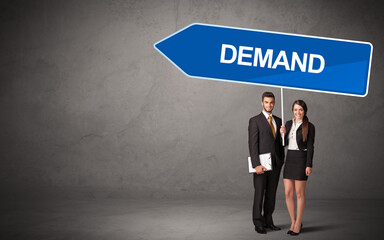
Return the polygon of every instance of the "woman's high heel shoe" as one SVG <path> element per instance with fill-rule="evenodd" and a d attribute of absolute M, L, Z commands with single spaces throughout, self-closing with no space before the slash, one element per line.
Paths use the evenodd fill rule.
<path fill-rule="evenodd" d="M 303 226 L 303 225 L 302 223 L 299 231 L 298 233 L 297 233 L 293 231 L 290 230 L 287 232 L 291 231 L 291 233 L 288 233 L 292 236 L 296 236 L 300 234 L 301 232 L 301 230 Z"/>

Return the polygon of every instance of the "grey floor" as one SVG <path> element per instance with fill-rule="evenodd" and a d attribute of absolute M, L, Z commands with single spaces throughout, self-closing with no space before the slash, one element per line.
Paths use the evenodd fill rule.
<path fill-rule="evenodd" d="M 384 200 L 308 200 L 303 222 L 304 226 L 302 234 L 296 237 L 286 235 L 290 223 L 284 200 L 278 200 L 274 216 L 275 224 L 281 227 L 281 231 L 269 232 L 265 235 L 256 234 L 251 221 L 251 211 L 252 199 L 163 199 L 97 196 L 81 197 L 67 197 L 63 198 L 41 197 L 26 199 L 20 197 L 16 199 L 3 199 L 1 205 L 1 228 L 0 239 L 83 239 L 100 239 L 159 240 L 186 239 L 190 240 L 199 239 L 204 240 L 265 239 L 271 240 L 276 239 L 358 239 L 371 238 L 376 239 L 383 238 Z"/>

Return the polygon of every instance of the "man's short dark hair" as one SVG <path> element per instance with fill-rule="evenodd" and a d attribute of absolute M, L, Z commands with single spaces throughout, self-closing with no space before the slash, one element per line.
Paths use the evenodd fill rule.
<path fill-rule="evenodd" d="M 265 97 L 274 98 L 275 100 L 275 97 L 273 93 L 271 92 L 264 92 L 262 96 L 262 101 L 263 101 Z"/>

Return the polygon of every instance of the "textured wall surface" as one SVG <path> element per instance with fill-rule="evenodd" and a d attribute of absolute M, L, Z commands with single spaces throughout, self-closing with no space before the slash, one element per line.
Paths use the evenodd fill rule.
<path fill-rule="evenodd" d="M 249 118 L 261 111 L 260 98 L 263 91 L 272 91 L 277 95 L 275 113 L 280 116 L 280 89 L 188 78 L 154 49 L 152 44 L 194 22 L 206 23 L 371 42 L 374 46 L 373 60 L 368 97 L 361 98 L 291 90 L 285 90 L 285 119 L 293 117 L 290 111 L 291 103 L 296 99 L 304 99 L 309 107 L 308 118 L 315 124 L 317 132 L 313 173 L 308 181 L 307 198 L 383 198 L 384 164 L 382 149 L 384 106 L 383 38 L 384 18 L 378 2 L 368 1 L 223 1 L 7 1 L 0 4 L 0 186 L 14 190 L 26 188 L 100 188 L 161 197 L 186 194 L 237 197 L 252 197 L 252 178 L 247 172 L 246 159 L 248 155 L 247 127 Z M 278 197 L 283 198 L 283 185 L 279 184 Z"/>

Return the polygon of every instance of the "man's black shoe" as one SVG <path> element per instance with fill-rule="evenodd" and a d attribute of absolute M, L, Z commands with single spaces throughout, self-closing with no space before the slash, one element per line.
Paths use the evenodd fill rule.
<path fill-rule="evenodd" d="M 268 228 L 275 231 L 281 230 L 281 228 L 274 225 L 275 224 L 269 224 L 271 225 L 266 225 L 266 228 Z"/>
<path fill-rule="evenodd" d="M 266 234 L 267 233 L 264 227 L 261 227 L 255 226 L 255 231 L 259 233 L 260 234 Z"/>

